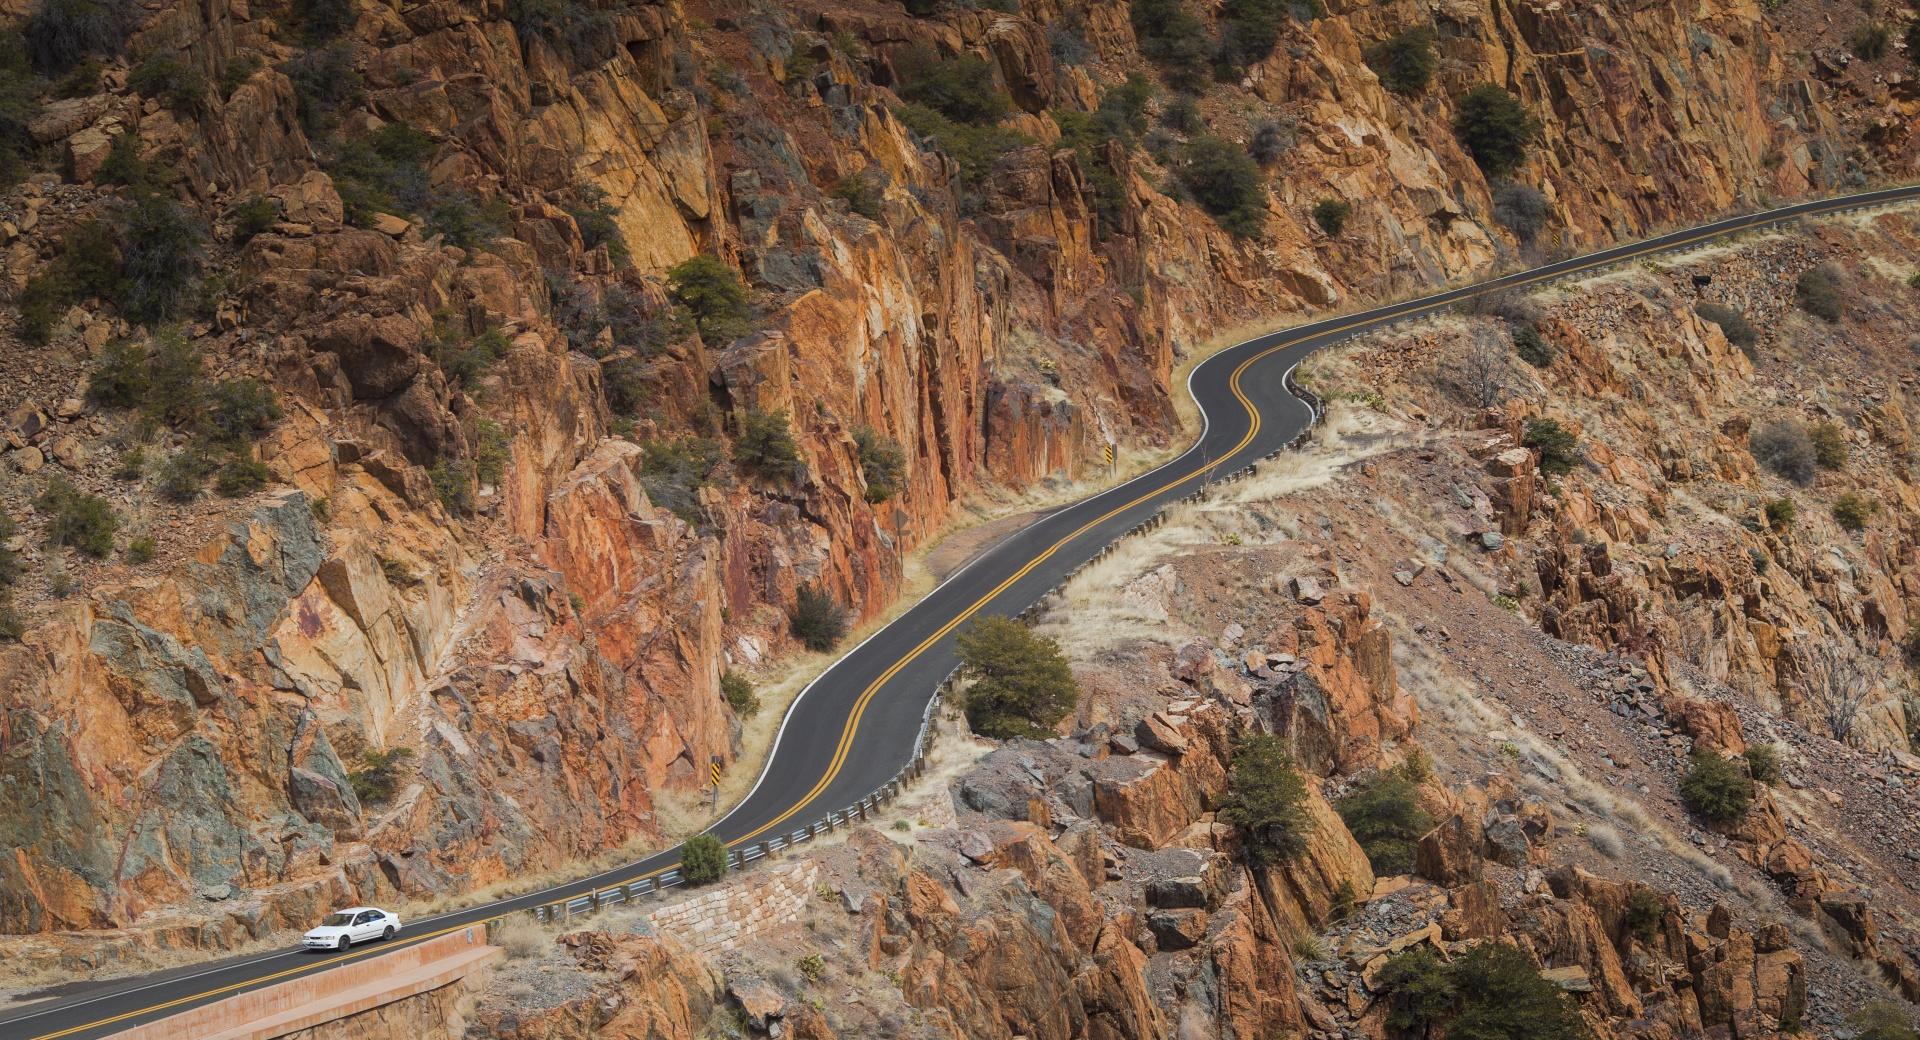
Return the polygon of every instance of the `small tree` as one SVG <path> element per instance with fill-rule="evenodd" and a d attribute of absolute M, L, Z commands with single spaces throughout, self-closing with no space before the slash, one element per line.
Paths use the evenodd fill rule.
<path fill-rule="evenodd" d="M 155 194 L 140 198 L 120 221 L 121 263 L 117 299 L 123 313 L 132 321 L 146 323 L 169 320 L 184 311 L 200 273 L 205 238 L 195 219 L 177 201 Z"/>
<path fill-rule="evenodd" d="M 727 853 L 725 847 L 718 838 L 710 834 L 699 834 L 690 838 L 682 845 L 679 869 L 682 878 L 690 885 L 704 885 L 721 879 L 727 871 Z"/>
<path fill-rule="evenodd" d="M 1425 90 L 1437 65 L 1433 44 L 1433 31 L 1425 26 L 1417 26 L 1367 48 L 1364 53 L 1364 60 L 1389 90 L 1406 95 L 1417 94 Z"/>
<path fill-rule="evenodd" d="M 749 296 L 747 288 L 733 269 L 711 254 L 699 254 L 669 269 L 667 275 L 669 294 L 692 315 L 703 338 L 711 342 L 720 343 L 738 338 L 748 332 Z"/>
<path fill-rule="evenodd" d="M 742 718 L 749 718 L 756 714 L 760 706 L 754 683 L 747 677 L 729 669 L 721 675 L 720 686 L 723 697 L 736 715 Z"/>
<path fill-rule="evenodd" d="M 1523 244 L 1531 242 L 1544 227 L 1552 210 L 1545 195 L 1533 186 L 1507 179 L 1498 179 L 1491 186 L 1494 219 L 1510 230 Z"/>
<path fill-rule="evenodd" d="M 1275 163 L 1295 146 L 1297 139 L 1297 128 L 1293 123 L 1280 120 L 1267 120 L 1256 128 L 1248 143 L 1247 149 L 1250 155 L 1263 166 Z"/>
<path fill-rule="evenodd" d="M 1815 425 L 1809 432 L 1816 463 L 1820 468 L 1832 470 L 1844 469 L 1849 457 L 1849 448 L 1845 433 L 1836 423 L 1823 422 Z"/>
<path fill-rule="evenodd" d="M 1699 750 L 1692 756 L 1689 769 L 1680 784 L 1682 796 L 1689 809 L 1710 822 L 1729 825 L 1745 816 L 1753 800 L 1752 782 L 1740 763 L 1709 750 Z"/>
<path fill-rule="evenodd" d="M 1771 743 L 1749 745 L 1743 754 L 1751 778 L 1756 782 L 1771 785 L 1778 781 L 1781 776 L 1780 754 L 1778 745 Z"/>
<path fill-rule="evenodd" d="M 1316 202 L 1312 210 L 1312 216 L 1316 224 L 1328 235 L 1337 237 L 1343 229 L 1351 213 L 1352 207 L 1350 203 L 1342 199 L 1324 198 Z"/>
<path fill-rule="evenodd" d="M 1629 897 L 1625 909 L 1623 923 L 1629 933 L 1644 943 L 1650 943 L 1656 938 L 1667 908 L 1654 889 L 1636 886 Z"/>
<path fill-rule="evenodd" d="M 1041 739 L 1052 734 L 1054 727 L 1074 710 L 1078 695 L 1077 683 L 1055 639 L 1034 634 L 1024 623 L 992 614 L 975 619 L 958 635 L 957 646 L 965 674 L 974 681 L 967 691 L 965 711 L 973 731 L 999 740 L 1022 736 Z"/>
<path fill-rule="evenodd" d="M 1796 303 L 1805 312 L 1830 322 L 1838 322 L 1844 315 L 1844 305 L 1842 297 L 1842 278 L 1837 268 L 1824 264 L 1804 272 L 1796 282 Z"/>
<path fill-rule="evenodd" d="M 978 125 L 996 122 L 1008 114 L 1013 106 L 998 82 L 994 63 L 984 58 L 966 54 L 944 59 L 929 48 L 911 49 L 897 61 L 902 81 L 897 91 L 904 100 L 932 108 L 953 121 Z"/>
<path fill-rule="evenodd" d="M 1432 829 L 1434 820 L 1418 805 L 1418 789 L 1414 770 L 1402 766 L 1381 771 L 1361 782 L 1348 794 L 1335 803 L 1335 809 L 1366 853 L 1375 873 L 1383 876 L 1409 873 L 1413 866 L 1415 845 L 1420 837 Z"/>
<path fill-rule="evenodd" d="M 733 457 L 739 464 L 764 476 L 784 476 L 799 463 L 798 449 L 790 430 L 788 415 L 784 410 L 769 413 L 753 409 L 743 414 L 741 430 L 733 445 Z"/>
<path fill-rule="evenodd" d="M 1242 739 L 1235 747 L 1226 794 L 1218 817 L 1241 828 L 1248 859 L 1259 867 L 1294 857 L 1305 850 L 1313 824 L 1306 808 L 1307 786 L 1285 745 L 1277 738 L 1261 733 Z"/>
<path fill-rule="evenodd" d="M 1887 26 L 1877 22 L 1862 27 L 1855 31 L 1850 41 L 1851 49 L 1856 58 L 1866 61 L 1874 61 L 1886 56 L 1890 51 L 1894 32 Z"/>
<path fill-rule="evenodd" d="M 1796 503 L 1790 498 L 1779 498 L 1768 501 L 1763 508 L 1768 525 L 1775 530 L 1783 530 L 1792 526 L 1797 514 Z"/>
<path fill-rule="evenodd" d="M 865 499 L 871 503 L 880 503 L 892 498 L 904 489 L 906 456 L 898 443 L 868 426 L 855 429 L 854 434 L 860 467 L 866 482 Z"/>
<path fill-rule="evenodd" d="M 357 799 L 364 804 L 384 804 L 390 801 L 399 790 L 407 764 L 414 756 L 412 749 L 404 746 L 397 746 L 383 751 L 369 750 L 363 755 L 362 768 L 348 773 L 349 783 Z"/>
<path fill-rule="evenodd" d="M 789 613 L 790 630 L 809 650 L 824 652 L 832 649 L 844 636 L 848 627 L 847 611 L 824 588 L 803 583 L 797 588 L 795 605 Z"/>
<path fill-rule="evenodd" d="M 1524 322 L 1516 325 L 1513 330 L 1513 339 L 1516 353 L 1529 364 L 1537 368 L 1545 368 L 1551 365 L 1555 357 L 1554 346 L 1541 334 L 1536 326 L 1529 322 Z"/>
<path fill-rule="evenodd" d="M 1525 162 L 1529 146 L 1539 131 L 1539 124 L 1517 97 L 1497 85 L 1483 84 L 1462 95 L 1456 102 L 1455 132 L 1481 168 L 1489 177 L 1504 177 L 1512 174 Z"/>
<path fill-rule="evenodd" d="M 1224 229 L 1241 238 L 1257 237 L 1263 230 L 1267 214 L 1265 178 L 1260 168 L 1240 146 L 1213 135 L 1204 135 L 1189 143 L 1184 150 L 1178 172 L 1181 185 Z"/>
<path fill-rule="evenodd" d="M 1392 958 L 1377 976 L 1391 1003 L 1387 1025 L 1402 1034 L 1430 1035 L 1436 1025 L 1444 1025 L 1445 1035 L 1454 1040 L 1583 1040 L 1590 1035 L 1572 998 L 1551 981 L 1543 977 L 1528 954 L 1502 942 L 1486 942 L 1467 951 L 1450 963 L 1443 962 L 1428 946 L 1420 946 Z"/>
<path fill-rule="evenodd" d="M 48 483 L 36 502 L 36 507 L 48 517 L 46 531 L 48 543 L 55 547 L 70 546 L 90 556 L 102 559 L 111 553 L 119 522 L 106 499 L 83 493 L 64 477 L 54 476 Z"/>
<path fill-rule="evenodd" d="M 1835 500 L 1832 509 L 1832 515 L 1836 523 L 1846 531 L 1857 532 L 1863 529 L 1879 508 L 1879 503 L 1856 492 L 1845 492 Z"/>
<path fill-rule="evenodd" d="M 1522 445 L 1540 451 L 1540 467 L 1543 472 L 1555 475 L 1563 475 L 1571 472 L 1579 459 L 1577 437 L 1552 418 L 1530 419 L 1523 432 Z"/>

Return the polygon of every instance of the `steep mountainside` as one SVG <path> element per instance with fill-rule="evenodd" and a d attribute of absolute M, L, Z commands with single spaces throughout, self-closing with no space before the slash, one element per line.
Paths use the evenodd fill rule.
<path fill-rule="evenodd" d="M 0 673 L 0 931 L 41 935 L 21 952 L 92 955 L 101 933 L 133 945 L 224 947 L 307 922 L 323 904 L 443 896 L 661 839 L 660 792 L 701 786 L 706 760 L 744 751 L 722 675 L 764 673 L 800 650 L 787 615 L 804 584 L 872 619 L 901 592 L 906 559 L 976 494 L 1074 480 L 1107 442 L 1150 453 L 1182 439 L 1168 384 L 1175 365 L 1225 329 L 1385 294 L 1739 205 L 1913 175 L 1914 77 L 1899 46 L 1856 61 L 1843 48 L 1868 15 L 1810 5 L 1399 4 L 1283 21 L 1275 48 L 1182 96 L 1124 87 L 1130 74 L 1173 79 L 1162 44 L 1135 38 L 1146 3 L 961 5 L 554 2 L 88 4 L 41 0 L 4 63 L 7 164 L 25 178 L 0 200 L 10 322 L 0 342 L 10 623 Z M 1511 87 L 1541 129 L 1523 163 L 1473 157 L 1453 132 L 1465 93 L 1486 81 Z M 1385 90 L 1362 51 L 1397 32 L 1431 23 L 1437 70 L 1423 92 Z"/>

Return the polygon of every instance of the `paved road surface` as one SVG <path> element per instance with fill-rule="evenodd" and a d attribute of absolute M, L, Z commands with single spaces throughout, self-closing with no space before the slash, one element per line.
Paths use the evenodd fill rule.
<path fill-rule="evenodd" d="M 1196 367 L 1188 382 L 1207 424 L 1196 445 L 1180 457 L 1118 487 L 1044 516 L 972 561 L 896 620 L 853 649 L 804 691 L 785 719 L 769 765 L 750 795 L 713 829 L 729 845 L 758 841 L 801 827 L 873 793 L 911 759 L 924 709 L 937 684 L 954 665 L 953 630 L 976 613 L 1015 614 L 1044 595 L 1073 568 L 1169 502 L 1284 446 L 1311 422 L 1310 408 L 1286 389 L 1284 376 L 1311 352 L 1356 334 L 1492 291 L 1521 287 L 1696 243 L 1785 219 L 1920 197 L 1919 185 L 1791 206 L 1694 228 L 1414 300 L 1268 334 L 1234 345 Z M 343 959 L 377 956 L 401 944 L 673 868 L 678 859 L 672 851 L 572 884 L 414 923 L 396 943 L 368 945 L 345 954 L 271 953 L 244 956 L 88 986 L 66 996 L 0 1013 L 0 1038 L 7 1040 L 85 1040 L 248 989 L 325 969 Z"/>

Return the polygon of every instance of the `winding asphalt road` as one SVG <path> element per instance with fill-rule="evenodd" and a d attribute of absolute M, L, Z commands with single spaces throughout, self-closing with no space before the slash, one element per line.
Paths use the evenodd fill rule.
<path fill-rule="evenodd" d="M 1170 502 L 1283 447 L 1312 422 L 1311 409 L 1287 389 L 1285 376 L 1312 352 L 1362 332 L 1423 315 L 1488 292 L 1520 288 L 1782 221 L 1920 198 L 1919 184 L 1806 203 L 1709 224 L 1408 301 L 1264 335 L 1235 345 L 1197 365 L 1187 382 L 1206 422 L 1202 434 L 1187 453 L 1135 479 L 1043 517 L 972 561 L 892 623 L 855 647 L 803 691 L 784 720 L 768 765 L 751 793 L 712 830 L 735 848 L 791 832 L 874 793 L 911 760 L 923 713 L 938 684 L 954 665 L 953 631 L 977 613 L 1016 614 L 1045 595 L 1065 574 Z M 339 954 L 311 954 L 297 950 L 244 956 L 81 987 L 56 998 L 0 1013 L 2 1040 L 82 1040 L 101 1036 L 243 991 L 333 967 L 345 960 L 374 957 L 413 942 L 628 881 L 665 875 L 677 864 L 677 849 L 556 888 L 412 923 L 400 939 Z"/>

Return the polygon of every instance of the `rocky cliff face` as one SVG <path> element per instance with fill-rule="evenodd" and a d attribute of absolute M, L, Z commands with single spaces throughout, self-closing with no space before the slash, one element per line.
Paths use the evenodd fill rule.
<path fill-rule="evenodd" d="M 306 921 L 321 904 L 463 891 L 659 836 L 655 796 L 738 754 L 736 721 L 717 692 L 723 670 L 762 668 L 795 650 L 784 616 L 799 584 L 815 583 L 869 617 L 899 592 L 905 557 L 980 489 L 1072 480 L 1107 440 L 1150 451 L 1178 440 L 1168 383 L 1175 361 L 1224 328 L 1485 269 L 1515 245 L 1490 217 L 1487 183 L 1448 132 L 1455 93 L 1488 77 L 1512 84 L 1547 127 L 1529 175 L 1553 201 L 1548 236 L 1590 243 L 1762 195 L 1820 191 L 1913 169 L 1912 98 L 1899 74 L 1797 55 L 1804 33 L 1751 5 L 1681 13 L 1515 4 L 1443 9 L 1437 88 L 1416 102 L 1385 92 L 1360 58 L 1361 43 L 1415 19 L 1413 7 L 1343 11 L 1291 27 L 1276 54 L 1199 100 L 1202 119 L 1232 138 L 1271 118 L 1291 123 L 1298 143 L 1274 163 L 1268 234 L 1241 242 L 1179 198 L 1152 149 L 1108 154 L 1118 187 L 1098 197 L 1052 113 L 1085 110 L 1142 63 L 1124 4 L 1030 3 L 1020 14 L 958 8 L 916 18 L 889 4 L 581 4 L 570 35 L 510 4 L 345 5 L 329 43 L 296 5 L 162 5 L 143 11 L 127 55 L 175 54 L 212 87 L 190 105 L 130 88 L 128 55 L 32 121 L 44 165 L 0 202 L 9 290 L 54 271 L 88 219 L 117 220 L 129 150 L 206 231 L 205 275 L 180 330 L 214 377 L 265 379 L 284 415 L 244 449 L 267 468 L 266 491 L 179 504 L 161 495 L 154 467 L 189 448 L 185 433 L 86 398 L 87 380 L 112 342 L 149 336 L 110 302 L 77 296 L 51 316 L 44 346 L 5 337 L 6 513 L 21 521 L 23 641 L 0 646 L 0 929 L 31 934 L 107 928 L 128 944 L 227 945 Z M 974 175 L 915 138 L 891 108 L 904 61 L 919 48 L 987 57 L 1027 139 Z M 788 413 L 800 464 L 775 481 L 722 461 L 701 487 L 666 486 L 640 445 L 739 436 L 748 412 Z M 703 251 L 742 271 L 755 299 L 747 333 L 702 335 L 668 321 L 663 271 Z M 34 504 L 55 474 L 107 500 L 142 553 L 101 560 L 44 544 L 52 508 Z M 1280 691 L 1270 711 L 1310 728 L 1327 768 L 1351 768 L 1412 718 L 1347 704 L 1307 721 Z M 1102 796 L 1189 807 L 1130 825 L 1161 842 L 1206 795 L 1157 769 Z M 869 430 L 902 448 L 898 493 L 872 496 L 855 435 Z M 397 748 L 412 753 L 400 784 L 363 802 L 348 776 Z M 350 148 L 373 139 L 406 144 L 418 185 Z M 1329 236 L 1306 213 L 1324 195 L 1354 201 L 1348 230 Z M 1378 669 L 1379 649 L 1316 665 L 1315 683 Z M 242 232 L 239 204 L 258 196 L 271 218 Z M 367 192 L 390 181 L 428 196 L 411 204 Z M 483 339 L 491 365 L 463 363 Z"/>

